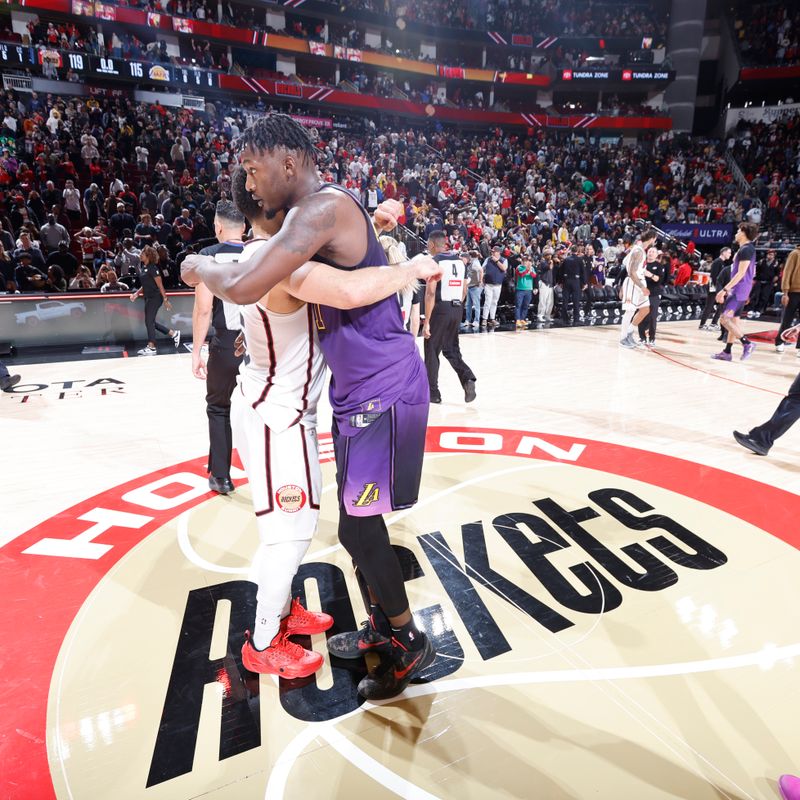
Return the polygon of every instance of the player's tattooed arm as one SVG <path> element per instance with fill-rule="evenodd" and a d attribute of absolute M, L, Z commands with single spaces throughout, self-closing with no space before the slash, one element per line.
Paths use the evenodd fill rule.
<path fill-rule="evenodd" d="M 632 281 L 642 290 L 646 290 L 646 283 L 641 280 L 638 275 L 638 270 L 645 258 L 645 254 L 637 250 L 631 254 L 631 256 L 628 267 L 628 274 Z"/>
<path fill-rule="evenodd" d="M 339 202 L 351 202 L 330 192 L 320 192 L 305 198 L 287 214 L 280 231 L 270 238 L 252 259 L 234 264 L 217 264 L 212 257 L 190 256 L 184 260 L 181 270 L 183 280 L 191 286 L 202 281 L 216 296 L 240 305 L 256 302 L 320 251 L 331 245 L 341 228 Z"/>
<path fill-rule="evenodd" d="M 313 261 L 292 273 L 282 285 L 291 296 L 308 303 L 318 303 L 341 309 L 349 309 L 370 305 L 405 289 L 410 286 L 415 286 L 421 281 L 441 279 L 442 267 L 429 256 L 419 255 L 409 261 L 386 267 L 370 267 L 347 272 Z"/>

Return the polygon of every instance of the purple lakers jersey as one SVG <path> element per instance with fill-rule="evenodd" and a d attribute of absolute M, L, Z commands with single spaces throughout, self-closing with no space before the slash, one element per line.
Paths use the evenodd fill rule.
<path fill-rule="evenodd" d="M 399 400 L 412 404 L 429 402 L 429 389 L 425 368 L 413 337 L 404 327 L 397 295 L 393 294 L 383 300 L 362 308 L 342 310 L 320 305 L 314 308 L 320 346 L 331 372 L 330 399 L 336 421 L 342 434 L 352 435 L 357 431 L 350 419 L 361 414 L 376 414 L 388 410 Z M 344 188 L 326 183 L 324 191 L 342 191 L 362 210 L 367 233 L 367 251 L 361 262 L 354 267 L 333 266 L 346 270 L 388 265 L 383 249 L 375 234 L 371 220 L 362 205 Z"/>
<path fill-rule="evenodd" d="M 739 301 L 745 301 L 750 295 L 755 276 L 756 264 L 756 250 L 754 245 L 748 242 L 740 248 L 733 260 L 733 265 L 731 271 L 731 277 L 735 276 L 742 263 L 746 263 L 747 265 L 745 273 L 742 279 L 733 288 L 729 295 Z"/>

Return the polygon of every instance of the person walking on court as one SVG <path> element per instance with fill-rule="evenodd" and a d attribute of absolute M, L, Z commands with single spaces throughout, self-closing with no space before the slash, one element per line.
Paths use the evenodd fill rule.
<path fill-rule="evenodd" d="M 764 423 L 753 428 L 746 434 L 736 431 L 732 432 L 735 440 L 744 447 L 761 456 L 766 456 L 777 438 L 785 434 L 800 418 L 800 373 L 791 385 L 787 394 L 779 404 L 770 419 Z M 785 340 L 789 341 L 793 338 L 797 338 L 800 333 L 800 324 L 784 331 Z"/>
<path fill-rule="evenodd" d="M 454 369 L 464 390 L 466 402 L 472 402 L 476 396 L 476 376 L 462 358 L 459 345 L 459 331 L 462 315 L 462 306 L 467 293 L 466 268 L 464 261 L 455 253 L 449 252 L 445 234 L 439 230 L 430 234 L 427 244 L 429 254 L 441 265 L 443 272 L 441 280 L 432 280 L 427 283 L 425 299 L 424 349 L 425 363 L 430 390 L 430 402 L 440 404 L 442 400 L 438 385 L 439 358 L 442 353 Z"/>
<path fill-rule="evenodd" d="M 208 462 L 209 488 L 220 494 L 229 494 L 234 488 L 230 477 L 232 438 L 230 417 L 231 397 L 235 387 L 242 356 L 235 356 L 235 340 L 240 331 L 238 307 L 218 299 L 201 283 L 195 289 L 195 299 L 192 320 L 193 347 L 192 354 L 192 371 L 195 377 L 206 381 L 206 405 L 209 433 L 209 458 Z M 217 243 L 201 250 L 200 255 L 237 257 L 242 251 L 245 226 L 244 216 L 230 200 L 221 200 L 216 205 L 214 227 Z M 207 364 L 202 360 L 201 351 L 211 323 L 215 329 L 209 346 Z"/>
<path fill-rule="evenodd" d="M 624 313 L 621 325 L 620 340 L 620 345 L 628 349 L 632 349 L 642 345 L 637 343 L 634 339 L 633 332 L 650 312 L 649 293 L 645 279 L 647 249 L 657 241 L 657 233 L 651 228 L 646 228 L 630 249 L 623 262 L 623 269 L 626 275 L 622 285 L 622 305 Z"/>
<path fill-rule="evenodd" d="M 737 316 L 748 301 L 752 288 L 755 272 L 756 251 L 754 243 L 758 235 L 758 227 L 755 223 L 745 222 L 740 224 L 734 240 L 740 245 L 731 270 L 731 277 L 717 295 L 717 302 L 724 305 L 721 317 L 722 324 L 727 333 L 727 342 L 725 348 L 719 353 L 712 355 L 712 359 L 724 361 L 732 361 L 732 344 L 737 340 L 741 342 L 743 349 L 741 360 L 749 358 L 756 346 L 745 336 L 740 326 L 740 321 Z"/>
<path fill-rule="evenodd" d="M 490 257 L 483 262 L 484 302 L 481 321 L 481 330 L 494 329 L 497 324 L 495 319 L 497 307 L 509 262 L 501 256 L 501 248 L 495 244 L 492 248 Z"/>
<path fill-rule="evenodd" d="M 798 244 L 787 258 L 781 280 L 782 302 L 783 312 L 781 322 L 775 341 L 776 352 L 783 352 L 785 344 L 782 335 L 791 326 L 795 316 L 800 308 L 800 244 Z M 800 338 L 796 344 L 798 357 L 800 357 Z"/>
<path fill-rule="evenodd" d="M 716 301 L 716 296 L 725 284 L 720 281 L 720 276 L 726 264 L 730 259 L 732 253 L 731 248 L 726 246 L 722 248 L 718 257 L 711 264 L 704 307 L 699 325 L 699 330 L 717 329 L 719 318 L 722 308 Z M 707 323 L 713 309 L 714 313 L 710 327 Z"/>
<path fill-rule="evenodd" d="M 172 305 L 168 299 L 158 267 L 158 253 L 153 247 L 148 245 L 143 248 L 140 254 L 141 266 L 139 275 L 141 286 L 131 294 L 130 299 L 132 303 L 140 296 L 144 296 L 145 302 L 145 323 L 147 331 L 148 345 L 137 353 L 142 356 L 156 356 L 156 332 L 169 336 L 173 341 L 176 349 L 180 344 L 181 334 L 179 330 L 168 329 L 156 321 L 157 312 L 163 304 L 168 311 L 172 311 Z"/>

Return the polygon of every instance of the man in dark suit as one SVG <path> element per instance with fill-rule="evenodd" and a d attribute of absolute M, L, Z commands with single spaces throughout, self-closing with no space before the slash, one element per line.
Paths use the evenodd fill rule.
<path fill-rule="evenodd" d="M 584 248 L 582 244 L 573 247 L 561 265 L 559 278 L 563 288 L 561 316 L 565 325 L 569 324 L 568 317 L 568 304 L 571 300 L 573 304 L 572 315 L 572 325 L 577 327 L 580 323 L 580 312 L 583 301 L 583 292 L 588 288 L 589 272 L 584 255 Z"/>

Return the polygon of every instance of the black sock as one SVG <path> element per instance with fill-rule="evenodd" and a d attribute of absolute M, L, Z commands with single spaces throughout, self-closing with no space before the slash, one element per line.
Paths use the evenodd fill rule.
<path fill-rule="evenodd" d="M 424 644 L 424 636 L 422 632 L 418 630 L 412 617 L 408 623 L 398 628 L 393 626 L 391 627 L 393 637 L 402 648 L 406 650 L 415 651 L 420 650 Z"/>
<path fill-rule="evenodd" d="M 730 354 L 732 353 L 732 343 L 727 343 L 725 346 L 724 351 L 725 353 Z"/>
<path fill-rule="evenodd" d="M 392 637 L 393 629 L 388 619 L 379 604 L 370 603 L 369 608 L 369 614 L 371 623 L 373 627 L 377 631 L 387 639 Z"/>
<path fill-rule="evenodd" d="M 748 336 L 744 336 L 740 338 L 740 342 L 741 342 L 743 346 L 751 342 L 750 341 L 747 337 Z"/>

